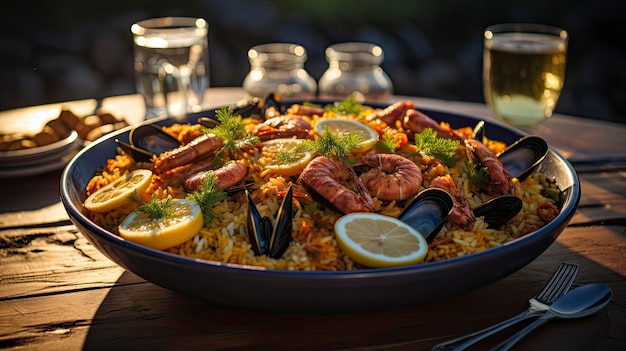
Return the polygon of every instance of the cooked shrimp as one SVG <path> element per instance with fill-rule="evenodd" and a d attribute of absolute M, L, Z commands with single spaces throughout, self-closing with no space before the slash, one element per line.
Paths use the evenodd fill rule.
<path fill-rule="evenodd" d="M 196 191 L 204 181 L 209 173 L 213 173 L 218 179 L 217 183 L 215 187 L 219 190 L 223 190 L 232 186 L 240 182 L 245 176 L 248 170 L 245 161 L 241 160 L 235 161 L 233 160 L 228 162 L 220 168 L 215 170 L 204 170 L 197 172 L 188 174 L 183 181 L 184 187 L 189 191 Z"/>
<path fill-rule="evenodd" d="M 403 127 L 411 132 L 409 136 L 413 138 L 414 134 L 423 132 L 424 129 L 429 128 L 433 129 L 439 137 L 459 140 L 463 140 L 466 138 L 459 133 L 449 128 L 445 128 L 433 119 L 421 112 L 414 109 L 407 110 L 403 120 Z"/>
<path fill-rule="evenodd" d="M 415 108 L 413 102 L 409 100 L 397 102 L 389 106 L 382 110 L 380 110 L 371 114 L 366 117 L 366 120 L 370 121 L 375 120 L 381 120 L 390 126 L 393 126 L 397 120 L 402 121 L 407 111 L 407 110 Z"/>
<path fill-rule="evenodd" d="M 339 160 L 323 156 L 319 156 L 312 160 L 306 167 L 301 174 L 299 180 L 313 197 L 317 195 L 324 199 L 337 210 L 345 214 L 353 212 L 374 212 L 375 208 L 371 196 L 354 171 Z M 345 183 L 350 179 L 354 180 L 357 188 L 357 192 L 350 190 Z"/>
<path fill-rule="evenodd" d="M 371 114 L 366 117 L 367 121 L 376 120 L 380 120 L 384 122 L 389 126 L 394 127 L 397 120 L 400 121 L 403 128 L 409 132 L 407 136 L 412 140 L 415 133 L 421 133 L 425 128 L 430 128 L 437 132 L 439 137 L 450 138 L 460 140 L 466 139 L 463 135 L 449 128 L 445 128 L 436 121 L 416 109 L 412 101 L 408 100 L 397 102 L 389 106 L 384 109 Z"/>
<path fill-rule="evenodd" d="M 464 141 L 466 148 L 466 152 L 469 159 L 476 164 L 480 164 L 487 168 L 489 178 L 488 183 L 485 187 L 486 193 L 490 195 L 495 196 L 514 193 L 515 187 L 508 172 L 501 162 L 489 148 L 480 141 L 473 139 L 467 139 Z"/>
<path fill-rule="evenodd" d="M 212 155 L 222 146 L 223 140 L 214 134 L 204 134 L 189 143 L 173 150 L 162 153 L 155 161 L 153 167 L 153 171 L 157 174 L 162 173 L 168 170 L 185 165 L 190 163 Z"/>
<path fill-rule="evenodd" d="M 311 129 L 311 124 L 301 116 L 297 115 L 291 116 L 280 116 L 271 118 L 256 126 L 253 132 L 254 135 L 258 136 L 261 141 L 265 141 L 278 138 L 287 138 L 295 136 L 298 138 L 307 138 Z"/>
<path fill-rule="evenodd" d="M 452 213 L 450 215 L 449 220 L 459 226 L 464 230 L 468 231 L 472 230 L 475 222 L 475 216 L 463 191 L 455 183 L 450 175 L 443 176 L 439 176 L 431 181 L 430 187 L 440 188 L 448 192 L 452 197 L 454 201 Z"/>
<path fill-rule="evenodd" d="M 316 115 L 321 116 L 326 112 L 323 108 L 304 105 L 298 104 L 293 104 L 288 108 L 287 112 L 293 114 L 293 115 L 312 116 Z"/>
<path fill-rule="evenodd" d="M 372 168 L 366 172 L 361 176 L 361 180 L 372 196 L 384 201 L 399 200 L 403 200 L 415 195 L 419 192 L 423 178 L 421 171 L 417 165 L 412 161 L 402 156 L 394 154 L 373 154 L 364 156 L 359 161 L 363 164 Z"/>

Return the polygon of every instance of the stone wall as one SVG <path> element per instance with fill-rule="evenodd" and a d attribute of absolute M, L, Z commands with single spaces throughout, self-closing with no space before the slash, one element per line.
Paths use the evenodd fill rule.
<path fill-rule="evenodd" d="M 501 22 L 539 22 L 563 27 L 570 32 L 567 74 L 563 93 L 556 112 L 626 123 L 626 49 L 623 40 L 616 42 L 610 39 L 626 32 L 626 3 L 607 0 L 555 1 L 427 1 L 329 0 L 307 1 L 301 0 L 145 1 L 96 0 L 86 1 L 26 1 L 4 0 L 0 6 L 0 72 L 3 83 L 0 87 L 0 110 L 36 104 L 135 93 L 132 66 L 132 46 L 129 28 L 134 21 L 151 17 L 170 16 L 198 16 L 206 18 L 210 25 L 211 86 L 240 86 L 248 71 L 247 50 L 257 44 L 271 42 L 296 42 L 306 47 L 309 59 L 304 67 L 318 80 L 326 68 L 324 49 L 332 43 L 348 41 L 367 41 L 382 45 L 386 57 L 383 67 L 393 81 L 396 94 L 482 102 L 481 66 L 482 60 L 482 30 L 490 24 Z"/>

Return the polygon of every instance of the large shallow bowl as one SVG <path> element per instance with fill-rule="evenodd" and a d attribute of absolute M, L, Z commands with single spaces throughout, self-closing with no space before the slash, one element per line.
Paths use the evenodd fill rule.
<path fill-rule="evenodd" d="M 88 219 L 83 203 L 86 185 L 96 170 L 116 153 L 116 137 L 127 142 L 130 126 L 91 144 L 77 154 L 64 170 L 61 181 L 61 200 L 72 221 L 91 243 L 107 257 L 127 270 L 160 286 L 190 296 L 202 298 L 214 303 L 248 309 L 282 312 L 327 313 L 353 312 L 414 305 L 462 294 L 490 284 L 515 272 L 534 260 L 552 244 L 567 225 L 576 210 L 580 196 L 579 182 L 573 167 L 558 153 L 551 149 L 539 171 L 555 180 L 563 191 L 560 206 L 560 214 L 551 222 L 539 230 L 501 246 L 463 257 L 396 268 L 327 272 L 317 272 L 274 270 L 187 258 L 135 244 L 109 232 Z M 474 125 L 479 121 L 473 117 L 421 109 L 425 113 L 438 121 L 448 121 L 454 129 Z M 510 143 L 522 136 L 521 132 L 497 123 L 487 123 L 486 132 L 490 138 Z M 173 124 L 173 120 L 160 120 L 153 123 L 164 125 Z M 198 114 L 186 117 L 188 121 L 195 122 Z M 208 111 L 202 115 L 212 116 L 214 111 Z"/>

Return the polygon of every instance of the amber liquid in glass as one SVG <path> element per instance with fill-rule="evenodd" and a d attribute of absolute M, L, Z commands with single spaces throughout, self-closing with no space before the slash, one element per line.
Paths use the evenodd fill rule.
<path fill-rule="evenodd" d="M 520 127 L 533 127 L 551 116 L 558 100 L 563 86 L 566 61 L 566 44 L 559 38 L 551 35 L 530 33 L 502 33 L 496 35 L 490 40 L 485 43 L 484 58 L 484 89 L 485 99 L 499 118 L 512 125 Z"/>

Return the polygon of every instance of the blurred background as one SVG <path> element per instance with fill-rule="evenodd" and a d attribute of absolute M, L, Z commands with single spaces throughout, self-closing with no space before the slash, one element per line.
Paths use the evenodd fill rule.
<path fill-rule="evenodd" d="M 394 82 L 394 94 L 476 102 L 484 102 L 481 79 L 483 29 L 489 25 L 502 22 L 533 22 L 560 26 L 570 32 L 570 38 L 565 86 L 555 112 L 626 124 L 626 43 L 622 37 L 626 30 L 626 2 L 611 0 L 502 0 L 468 1 L 446 0 L 435 1 L 419 0 L 203 0 L 147 0 L 33 1 L 3 0 L 0 6 L 0 110 L 39 104 L 134 93 L 131 23 L 145 18 L 167 16 L 199 16 L 209 21 L 210 79 L 212 87 L 240 86 L 249 70 L 247 50 L 254 45 L 271 42 L 291 42 L 303 45 L 309 53 L 305 68 L 317 81 L 328 66 L 323 52 L 329 44 L 348 41 L 365 41 L 380 45 L 385 53 L 383 68 Z"/>

